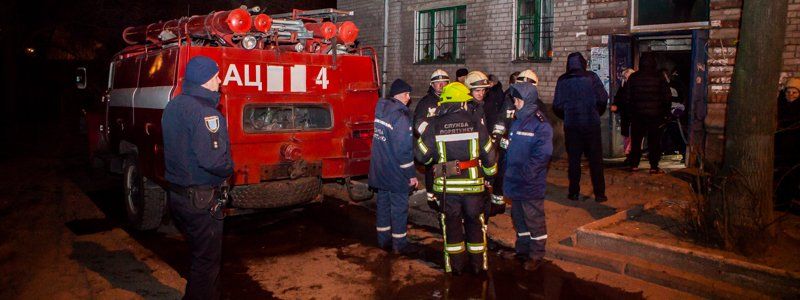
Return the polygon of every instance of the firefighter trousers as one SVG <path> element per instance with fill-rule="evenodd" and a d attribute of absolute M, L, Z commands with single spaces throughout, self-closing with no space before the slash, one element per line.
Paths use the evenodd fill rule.
<path fill-rule="evenodd" d="M 399 193 L 381 189 L 377 191 L 377 212 L 376 225 L 378 244 L 380 248 L 387 248 L 391 245 L 394 250 L 402 250 L 407 244 L 407 227 L 408 205 L 408 193 Z"/>
<path fill-rule="evenodd" d="M 186 285 L 184 299 L 219 299 L 220 295 L 218 289 L 222 252 L 223 221 L 212 217 L 208 210 L 196 208 L 187 197 L 178 194 L 174 192 L 169 192 L 168 203 L 173 220 L 180 231 L 185 234 L 190 245 L 190 270 Z"/>
<path fill-rule="evenodd" d="M 440 219 L 443 229 L 445 268 L 446 272 L 456 271 L 461 272 L 465 270 L 468 261 L 473 271 L 488 270 L 486 238 L 486 226 L 484 214 L 484 207 L 486 203 L 484 193 L 474 194 L 452 194 L 448 192 Z M 437 193 L 437 197 L 442 200 L 442 194 Z"/>
<path fill-rule="evenodd" d="M 515 250 L 517 254 L 526 255 L 533 259 L 540 259 L 544 257 L 547 238 L 547 233 L 544 208 L 544 200 L 529 200 L 517 201 L 512 198 L 512 207 L 511 212 L 512 220 L 517 236 L 515 244 Z"/>

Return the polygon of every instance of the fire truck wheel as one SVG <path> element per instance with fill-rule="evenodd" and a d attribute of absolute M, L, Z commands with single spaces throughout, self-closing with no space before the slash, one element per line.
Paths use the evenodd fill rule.
<path fill-rule="evenodd" d="M 321 180 L 317 177 L 303 177 L 292 180 L 284 180 L 248 185 L 236 186 L 231 190 L 232 202 L 232 206 L 238 208 L 272 208 L 283 207 L 306 203 L 315 199 L 321 192 Z"/>
<path fill-rule="evenodd" d="M 137 162 L 132 158 L 125 159 L 123 170 L 124 200 L 129 223 L 134 229 L 143 231 L 157 229 L 161 223 L 164 213 L 166 202 L 166 192 L 156 184 L 150 181 L 145 177 L 140 174 Z"/>

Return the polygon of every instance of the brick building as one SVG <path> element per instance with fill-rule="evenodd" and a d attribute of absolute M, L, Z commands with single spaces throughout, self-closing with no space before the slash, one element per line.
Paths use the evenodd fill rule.
<path fill-rule="evenodd" d="M 682 92 L 690 113 L 688 134 L 692 145 L 706 149 L 706 154 L 712 158 L 721 154 L 726 103 L 736 57 L 736 46 L 742 0 L 480 0 L 453 1 L 389 0 L 387 79 L 402 78 L 410 82 L 414 88 L 413 99 L 420 99 L 427 89 L 428 77 L 434 69 L 441 68 L 452 74 L 461 67 L 497 75 L 505 86 L 509 73 L 531 68 L 540 76 L 539 95 L 545 103 L 551 103 L 557 78 L 565 71 L 566 57 L 570 52 L 581 51 L 590 60 L 591 68 L 608 81 L 608 88 L 612 94 L 616 91 L 619 75 L 625 67 L 636 67 L 640 53 L 653 52 L 658 55 L 661 66 L 682 76 L 685 88 Z M 375 0 L 338 0 L 338 8 L 355 11 L 354 21 L 359 25 L 361 44 L 375 46 L 381 58 L 384 33 L 384 2 Z M 789 6 L 781 82 L 787 77 L 800 75 L 800 0 L 789 0 Z M 606 114 L 604 120 L 604 148 L 607 156 L 619 156 L 621 152 L 617 121 Z M 557 132 L 556 145 L 561 147 L 563 139 Z"/>

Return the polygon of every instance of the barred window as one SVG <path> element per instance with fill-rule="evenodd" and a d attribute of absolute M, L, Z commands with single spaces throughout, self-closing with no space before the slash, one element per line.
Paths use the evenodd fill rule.
<path fill-rule="evenodd" d="M 553 0 L 518 0 L 516 4 L 515 48 L 514 56 L 516 60 L 549 61 L 553 55 L 552 47 L 553 35 Z"/>
<path fill-rule="evenodd" d="M 416 41 L 415 62 L 433 62 L 456 63 L 463 62 L 466 36 L 466 6 L 457 6 L 423 11 L 419 11 L 415 30 L 416 32 Z"/>

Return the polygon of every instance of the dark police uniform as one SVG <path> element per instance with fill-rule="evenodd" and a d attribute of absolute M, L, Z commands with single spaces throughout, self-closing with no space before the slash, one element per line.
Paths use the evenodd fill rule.
<path fill-rule="evenodd" d="M 430 87 L 427 94 L 418 102 L 414 110 L 414 127 L 418 129 L 420 124 L 429 117 L 433 117 L 438 104 L 439 98 L 434 89 Z M 433 191 L 433 172 L 430 165 L 425 165 L 425 188 L 427 192 L 428 201 L 435 201 L 432 191 Z M 419 136 L 419 131 L 415 129 L 415 136 Z"/>
<path fill-rule="evenodd" d="M 416 171 L 414 167 L 413 140 L 410 112 L 407 106 L 395 99 L 379 99 L 376 107 L 369 176 L 369 186 L 377 190 L 377 213 L 376 228 L 379 247 L 387 248 L 390 244 L 395 251 L 401 251 L 407 244 L 407 232 L 408 198 L 410 189 L 409 180 L 416 177 Z"/>
<path fill-rule="evenodd" d="M 540 259 L 544 258 L 547 235 L 544 209 L 547 169 L 551 158 L 553 147 L 552 141 L 553 129 L 535 103 L 536 95 L 535 86 L 519 82 L 511 87 L 519 91 L 525 104 L 517 114 L 518 119 L 513 122 L 509 130 L 509 143 L 506 156 L 506 168 L 504 190 L 504 194 L 512 200 L 512 219 L 517 235 L 515 246 L 516 254 L 527 256 L 533 259 Z"/>
<path fill-rule="evenodd" d="M 165 177 L 171 184 L 168 201 L 169 207 L 176 224 L 181 231 L 185 233 L 191 248 L 191 267 L 184 298 L 189 299 L 214 299 L 219 297 L 218 286 L 221 257 L 223 221 L 213 217 L 207 208 L 199 208 L 188 198 L 187 189 L 197 188 L 219 187 L 233 172 L 226 120 L 216 108 L 220 94 L 196 85 L 184 84 L 182 94 L 169 101 L 163 113 L 162 120 L 166 170 Z"/>
<path fill-rule="evenodd" d="M 462 103 L 441 103 L 435 116 L 420 124 L 421 137 L 418 141 L 417 158 L 427 164 L 440 163 L 457 160 L 462 163 L 462 174 L 446 178 L 446 186 L 442 176 L 434 179 L 433 189 L 438 199 L 442 199 L 442 192 L 446 190 L 447 194 L 441 219 L 444 235 L 445 271 L 460 273 L 466 268 L 467 252 L 474 273 L 489 269 L 486 254 L 486 226 L 484 214 L 484 177 L 479 168 L 488 176 L 493 176 L 497 170 L 494 146 L 488 135 L 483 119 L 464 109 Z M 451 83 L 445 89 L 442 99 L 447 99 L 448 89 L 451 85 L 460 85 L 468 93 L 465 87 L 459 83 Z"/>

